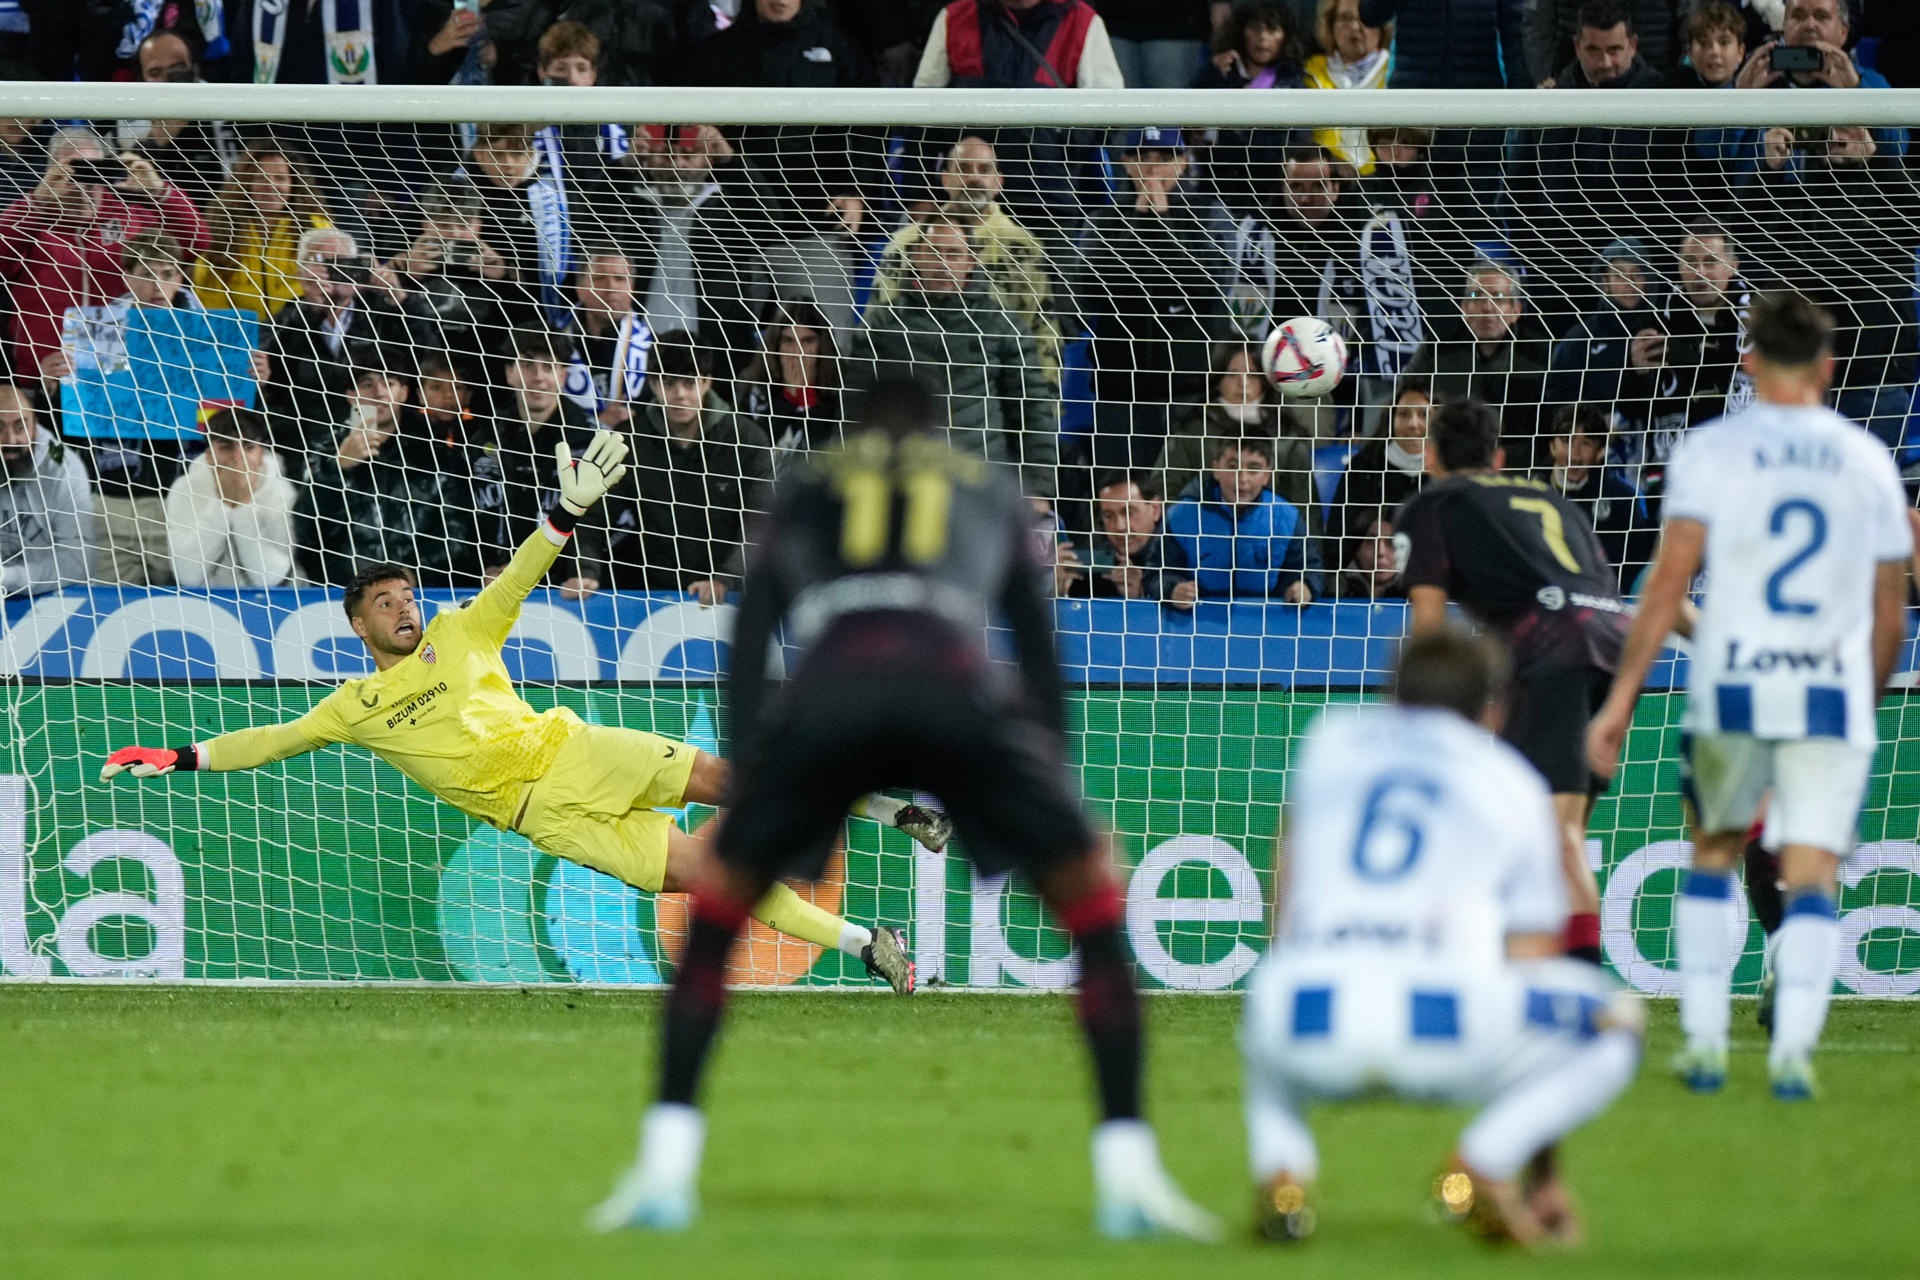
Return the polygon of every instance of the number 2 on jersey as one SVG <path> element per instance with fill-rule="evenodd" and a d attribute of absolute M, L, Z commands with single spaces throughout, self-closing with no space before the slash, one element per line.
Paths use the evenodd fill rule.
<path fill-rule="evenodd" d="M 1543 542 L 1559 563 L 1572 573 L 1581 573 L 1581 567 L 1565 538 L 1564 522 L 1560 512 L 1548 499 L 1513 496 L 1508 501 L 1512 509 L 1537 516 L 1540 521 Z"/>
<path fill-rule="evenodd" d="M 1789 524 L 1801 524 L 1804 517 L 1805 537 L 1803 544 L 1782 562 L 1766 580 L 1765 598 L 1768 608 L 1776 614 L 1806 616 L 1818 612 L 1818 603 L 1810 600 L 1788 598 L 1783 590 L 1788 580 L 1822 549 L 1827 538 L 1828 522 L 1823 510 L 1811 500 L 1793 497 L 1775 506 L 1769 517 L 1769 533 L 1777 540 L 1789 534 Z"/>
<path fill-rule="evenodd" d="M 1355 871 L 1366 881 L 1389 882 L 1409 874 L 1422 852 L 1426 819 L 1443 798 L 1444 790 L 1436 780 L 1418 773 L 1398 772 L 1383 775 L 1374 783 L 1364 803 L 1362 819 L 1351 856 Z"/>

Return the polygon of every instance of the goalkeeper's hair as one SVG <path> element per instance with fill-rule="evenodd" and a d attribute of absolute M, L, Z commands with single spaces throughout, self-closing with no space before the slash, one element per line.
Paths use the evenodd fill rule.
<path fill-rule="evenodd" d="M 1491 637 L 1450 628 L 1409 639 L 1402 645 L 1393 675 L 1391 697 L 1402 706 L 1443 708 L 1477 721 L 1490 705 L 1505 702 L 1511 671 L 1510 660 L 1503 643 Z"/>
<path fill-rule="evenodd" d="M 1479 470 L 1491 467 L 1499 448 L 1500 418 L 1490 407 L 1479 399 L 1471 397 L 1442 404 L 1432 412 L 1429 424 L 1429 439 L 1443 467 L 1449 472 Z"/>
<path fill-rule="evenodd" d="M 375 562 L 358 566 L 344 589 L 342 601 L 343 610 L 349 620 L 356 618 L 359 608 L 371 588 L 378 584 L 398 580 L 406 582 L 409 587 L 417 586 L 417 580 L 412 570 L 400 564 L 392 562 Z"/>

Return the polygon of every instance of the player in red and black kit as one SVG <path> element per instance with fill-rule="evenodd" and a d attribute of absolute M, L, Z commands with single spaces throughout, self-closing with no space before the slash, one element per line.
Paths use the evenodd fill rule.
<path fill-rule="evenodd" d="M 780 877 L 820 875 L 846 802 L 874 788 L 866 779 L 933 792 L 943 800 L 971 859 L 987 874 L 1023 870 L 1073 937 L 1081 957 L 1079 1008 L 1104 1114 L 1093 1141 L 1098 1227 L 1111 1237 L 1169 1233 L 1209 1238 L 1218 1230 L 1212 1217 L 1186 1199 L 1165 1172 L 1140 1107 L 1141 1019 L 1121 893 L 1106 843 L 1090 825 L 1066 775 L 1065 700 L 1048 606 L 1033 557 L 1030 509 L 1009 478 L 979 458 L 955 452 L 931 432 L 946 411 L 921 384 L 904 380 L 875 387 L 845 445 L 813 455 L 780 489 L 744 583 L 727 691 L 735 759 L 712 877 L 696 892 L 689 935 L 664 1012 L 659 1102 L 646 1116 L 639 1159 L 592 1219 L 596 1227 L 677 1229 L 693 1218 L 705 1121 L 693 1102 L 721 1018 L 726 961 L 752 904 Z M 1013 672 L 989 659 L 987 624 L 996 615 L 1011 629 L 1017 662 Z M 783 624 L 789 679 L 771 682 L 768 664 Z"/>
<path fill-rule="evenodd" d="M 1588 723 L 1606 697 L 1631 619 L 1630 607 L 1618 596 L 1615 576 L 1584 513 L 1551 486 L 1502 472 L 1498 415 L 1476 399 L 1439 406 L 1430 419 L 1426 458 L 1430 481 L 1394 518 L 1396 549 L 1415 635 L 1445 628 L 1449 600 L 1505 638 L 1513 653 L 1514 681 L 1504 736 L 1543 774 L 1552 791 L 1563 834 L 1563 862 L 1572 908 L 1566 938 L 1568 954 L 1600 963 L 1598 890 L 1583 849 L 1593 800 L 1607 785 L 1586 764 L 1585 739 Z"/>

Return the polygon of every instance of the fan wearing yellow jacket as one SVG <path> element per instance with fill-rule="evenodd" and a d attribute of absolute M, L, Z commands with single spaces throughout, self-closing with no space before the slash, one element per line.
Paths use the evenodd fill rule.
<path fill-rule="evenodd" d="M 363 746 L 463 813 L 524 836 L 536 847 L 653 893 L 689 891 L 706 862 L 708 828 L 689 836 L 659 809 L 721 802 L 729 775 L 726 762 L 687 744 L 631 729 L 586 724 L 565 706 L 538 713 L 515 693 L 500 653 L 524 601 L 568 543 L 575 522 L 624 476 L 626 446 L 617 434 L 601 430 L 576 462 L 563 442 L 556 449 L 562 499 L 494 581 L 463 607 L 444 609 L 423 627 L 410 575 L 401 565 L 368 565 L 347 586 L 343 603 L 352 626 L 372 654 L 375 674 L 344 683 L 297 720 L 242 730 L 178 749 L 127 747 L 112 753 L 102 770 L 103 781 L 125 770 L 144 778 L 182 770 L 226 771 L 252 768 L 340 742 Z M 755 907 L 754 916 L 784 934 L 854 955 L 903 995 L 912 992 L 915 977 L 898 930 L 857 926 L 808 903 L 780 884 Z M 950 830 L 945 817 L 877 795 L 864 800 L 863 812 L 938 846 Z"/>

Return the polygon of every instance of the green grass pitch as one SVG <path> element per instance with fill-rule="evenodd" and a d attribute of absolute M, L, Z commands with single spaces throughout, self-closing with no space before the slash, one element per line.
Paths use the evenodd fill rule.
<path fill-rule="evenodd" d="M 589 1237 L 578 1224 L 629 1156 L 650 1075 L 658 997 L 599 993 L 34 988 L 0 987 L 0 1276 L 21 1280 L 68 1276 L 319 1277 L 861 1277 L 1441 1277 L 1453 1275 L 1899 1277 L 1920 1276 L 1920 1005 L 1837 1004 L 1821 1064 L 1826 1098 L 1787 1108 L 1766 1097 L 1760 1041 L 1743 1019 L 1729 1091 L 1706 1100 L 1685 1094 L 1659 1071 L 1676 1038 L 1670 1006 L 1658 1008 L 1643 1076 L 1617 1108 L 1570 1143 L 1566 1162 L 1593 1237 L 1581 1253 L 1545 1262 L 1495 1254 L 1424 1220 L 1423 1191 L 1460 1118 L 1382 1103 L 1318 1116 L 1325 1159 L 1319 1236 L 1302 1250 L 1277 1251 L 1248 1243 L 1233 999 L 1153 999 L 1149 1093 L 1169 1166 L 1195 1196 L 1230 1218 L 1235 1234 L 1221 1247 L 1104 1244 L 1089 1233 L 1088 1080 L 1066 1002 L 1056 998 L 750 994 L 737 999 L 707 1097 L 712 1110 L 704 1221 L 683 1238 Z"/>

